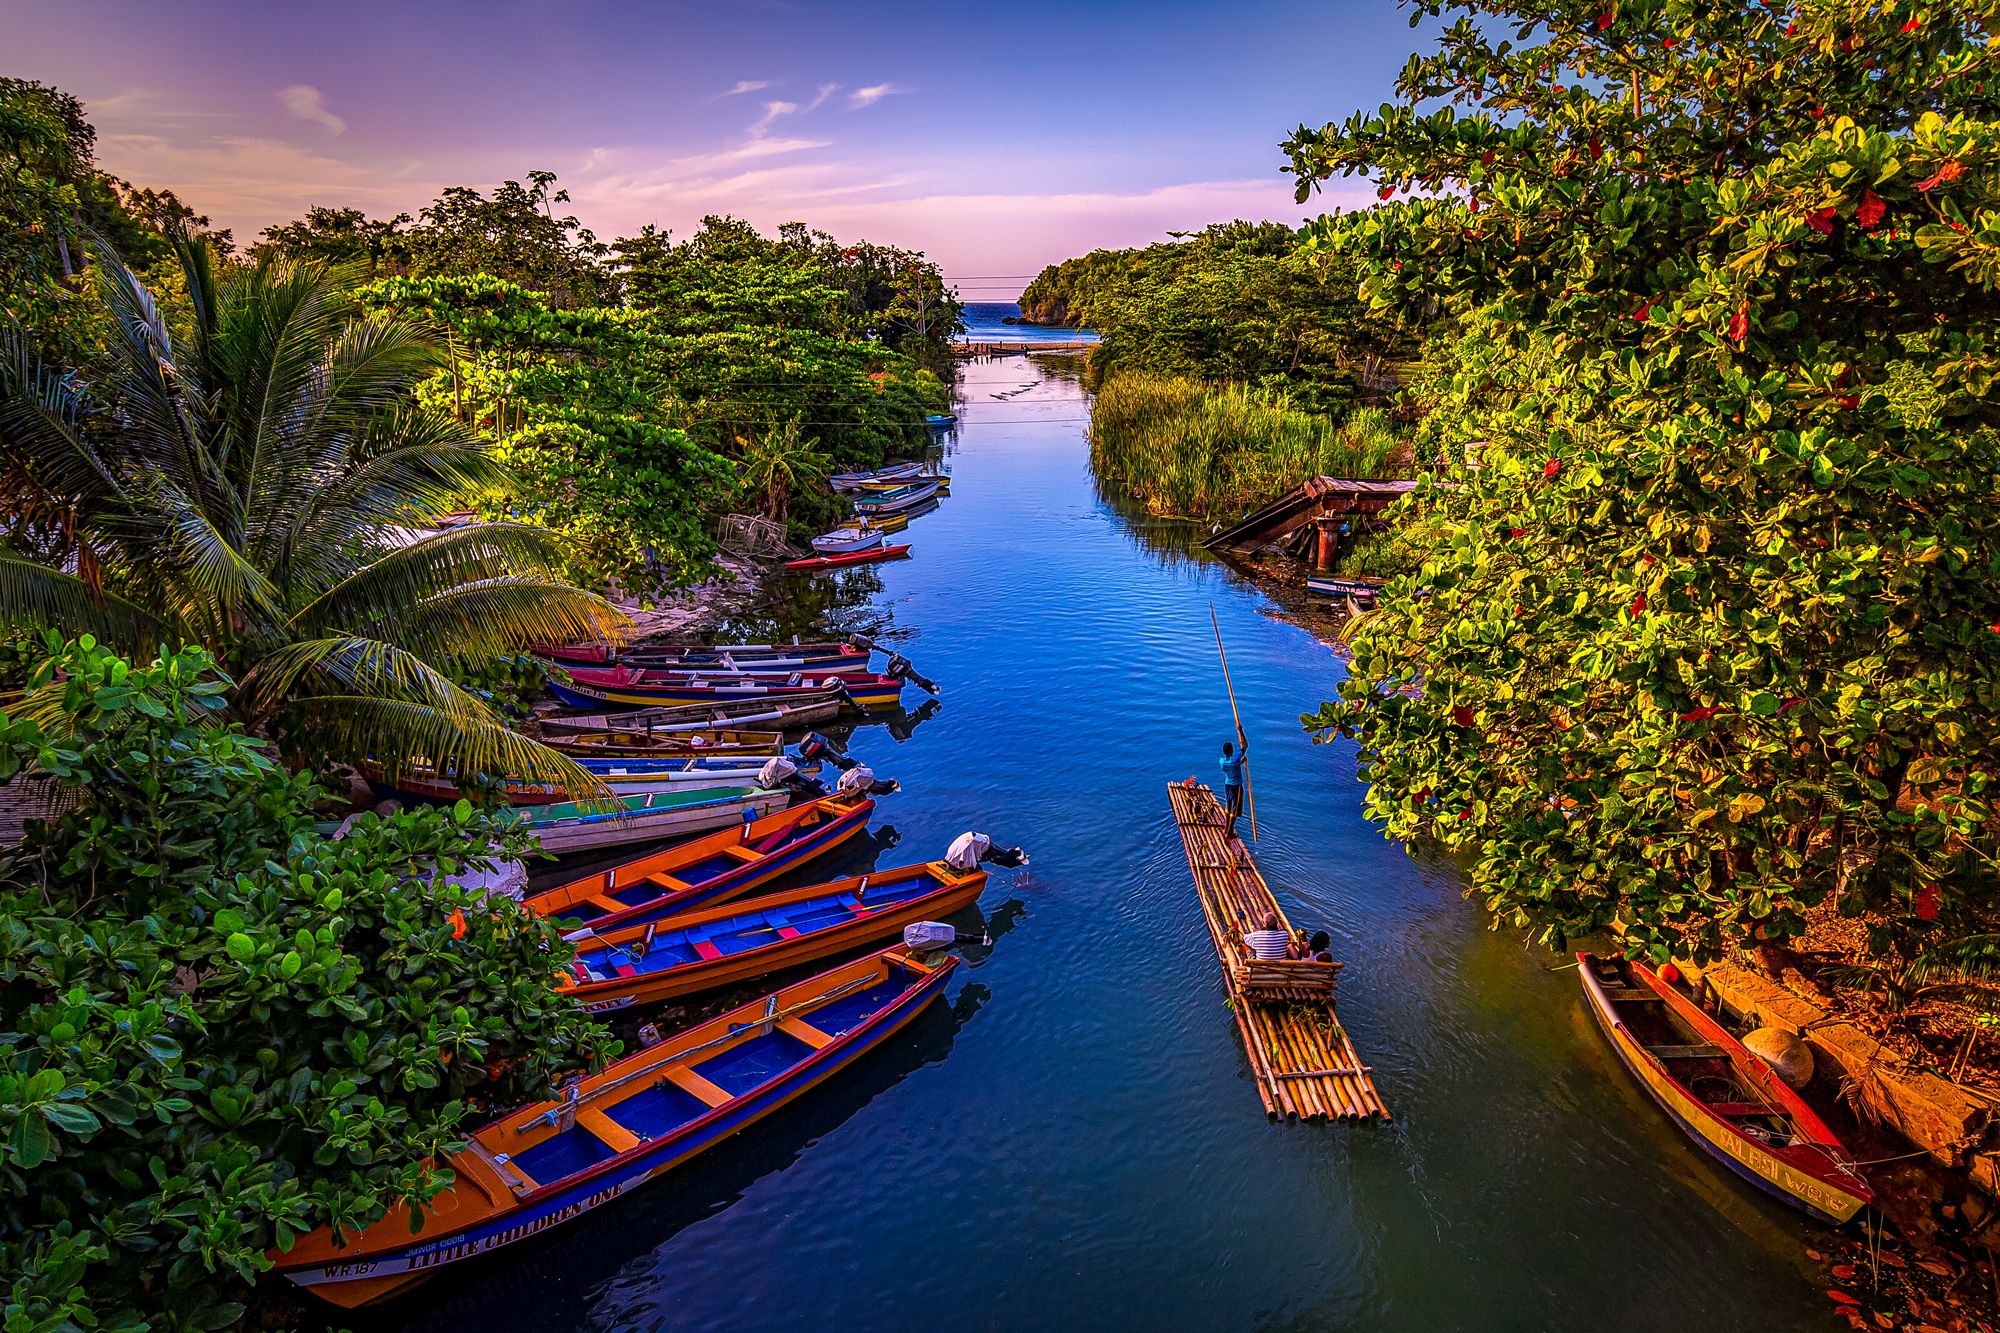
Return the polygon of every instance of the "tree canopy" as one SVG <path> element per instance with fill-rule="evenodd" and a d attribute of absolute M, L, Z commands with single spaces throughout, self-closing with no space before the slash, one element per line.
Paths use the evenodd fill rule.
<path fill-rule="evenodd" d="M 1396 836 L 1433 838 L 1471 858 L 1474 887 L 1497 912 L 1556 943 L 1618 922 L 1629 949 L 1659 957 L 1795 936 L 1817 906 L 1868 917 L 1874 948 L 1895 953 L 1982 928 L 1994 911 L 1993 758 L 2000 750 L 2000 513 L 1995 497 L 1996 134 L 1995 6 L 1712 5 L 1683 0 L 1420 3 L 1414 18 L 1457 18 L 1398 78 L 1398 103 L 1290 139 L 1302 199 L 1324 178 L 1368 172 L 1389 204 L 1323 220 L 1314 242 L 1360 270 L 1370 307 L 1392 315 L 1441 307 L 1458 321 L 1433 363 L 1428 439 L 1459 461 L 1450 482 L 1416 497 L 1436 542 L 1358 632 L 1343 697 L 1310 721 L 1358 738 L 1371 811 Z"/>

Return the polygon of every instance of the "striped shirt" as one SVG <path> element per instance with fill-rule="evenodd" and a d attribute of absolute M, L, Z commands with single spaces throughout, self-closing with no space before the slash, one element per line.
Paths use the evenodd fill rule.
<path fill-rule="evenodd" d="M 1287 958 L 1290 939 L 1289 933 L 1281 929 L 1260 929 L 1245 932 L 1244 943 L 1249 949 L 1253 958 L 1260 960 L 1282 960 Z"/>

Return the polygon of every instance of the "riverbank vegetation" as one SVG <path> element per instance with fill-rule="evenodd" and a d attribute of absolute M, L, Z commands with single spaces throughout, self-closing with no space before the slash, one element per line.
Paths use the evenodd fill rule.
<path fill-rule="evenodd" d="M 1245 511 L 1314 476 L 1382 477 L 1404 474 L 1410 457 L 1395 423 L 1380 409 L 1360 408 L 1339 419 L 1295 407 L 1281 395 L 1240 385 L 1216 385 L 1198 380 L 1129 371 L 1112 376 L 1095 395 L 1091 425 L 1091 456 L 1097 475 L 1127 488 L 1154 514 L 1178 517 L 1201 517 Z"/>
<path fill-rule="evenodd" d="M 513 822 L 469 806 L 356 817 L 334 838 L 317 821 L 347 808 L 351 768 L 498 773 L 600 790 L 575 763 L 520 735 L 478 688 L 507 680 L 524 645 L 608 635 L 626 622 L 601 590 L 643 600 L 702 576 L 722 514 L 810 515 L 826 468 L 871 465 L 929 443 L 924 414 L 943 408 L 957 300 L 923 256 L 787 226 L 775 239 L 721 217 L 679 242 L 654 231 L 607 243 L 558 210 L 567 200 L 547 172 L 487 193 L 453 187 L 413 219 L 320 208 L 242 248 L 178 199 L 103 174 L 81 104 L 58 90 L 13 79 L 0 81 L 0 660 L 11 693 L 0 719 L 0 783 L 36 802 L 25 843 L 0 849 L 0 924 L 9 962 L 0 1012 L 0 1279 L 10 1328 L 220 1329 L 238 1322 L 269 1250 L 323 1224 L 358 1228 L 449 1183 L 435 1166 L 486 1111 L 530 1101 L 616 1048 L 555 986 L 572 952 L 544 922 L 454 882 L 535 853 Z"/>
<path fill-rule="evenodd" d="M 1157 513 L 1204 518 L 1234 516 L 1323 471 L 1356 476 L 1401 475 L 1407 460 L 1391 441 L 1388 419 L 1369 405 L 1385 402 L 1395 387 L 1394 362 L 1413 346 L 1396 321 L 1368 314 L 1351 267 L 1307 253 L 1297 233 L 1278 223 L 1215 224 L 1189 237 L 1136 249 L 1095 251 L 1045 268 L 1020 297 L 1025 319 L 1092 328 L 1101 335 L 1089 363 L 1101 390 L 1093 407 L 1093 455 L 1101 473 L 1127 487 Z"/>
<path fill-rule="evenodd" d="M 1400 105 L 1294 136 L 1288 147 L 1302 184 L 1367 172 L 1393 204 L 1320 222 L 1312 243 L 1360 270 L 1372 309 L 1453 318 L 1419 447 L 1451 459 L 1449 478 L 1412 499 L 1437 538 L 1354 635 L 1352 671 L 1311 725 L 1358 740 L 1370 811 L 1397 838 L 1436 841 L 1468 858 L 1474 890 L 1496 914 L 1557 948 L 1618 924 L 1626 949 L 1657 960 L 1754 946 L 1774 960 L 1821 928 L 1847 932 L 1850 984 L 1912 974 L 1977 995 L 2000 936 L 1993 756 L 2000 751 L 2000 532 L 1994 413 L 1994 113 L 1990 7 L 1888 8 L 1420 4 L 1506 20 L 1510 43 L 1477 22 L 1460 23 L 1400 76 Z"/>

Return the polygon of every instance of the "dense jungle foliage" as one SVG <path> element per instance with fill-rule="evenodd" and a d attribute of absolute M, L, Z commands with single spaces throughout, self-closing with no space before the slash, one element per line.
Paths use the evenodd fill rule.
<path fill-rule="evenodd" d="M 1369 314 L 1351 269 L 1303 253 L 1296 233 L 1281 224 L 1236 222 L 1210 226 L 1184 239 L 1128 250 L 1099 250 L 1047 267 L 1019 298 L 1024 317 L 1034 322 L 1089 327 L 1103 339 L 1091 358 L 1098 373 L 1133 371 L 1246 385 L 1282 396 L 1289 406 L 1337 417 L 1357 402 L 1376 401 L 1393 388 L 1391 364 L 1408 349 L 1396 321 Z"/>
<path fill-rule="evenodd" d="M 1434 539 L 1359 631 L 1342 697 L 1310 721 L 1359 739 L 1370 812 L 1396 837 L 1433 839 L 1469 858 L 1475 889 L 1495 912 L 1555 944 L 1620 923 L 1628 950 L 1658 959 L 1795 940 L 1817 912 L 1860 918 L 1890 990 L 1922 969 L 1991 972 L 1996 936 L 1994 757 L 2000 750 L 2000 523 L 1993 388 L 2000 281 L 2000 11 L 1992 4 L 1714 6 L 1682 0 L 1526 4 L 1421 0 L 1417 17 L 1457 18 L 1400 76 L 1397 103 L 1291 139 L 1300 184 L 1367 172 L 1390 204 L 1319 223 L 1314 243 L 1364 272 L 1363 295 L 1384 314 L 1443 308 L 1457 323 L 1436 358 L 1422 445 L 1451 461 L 1450 479 L 1411 502 Z"/>

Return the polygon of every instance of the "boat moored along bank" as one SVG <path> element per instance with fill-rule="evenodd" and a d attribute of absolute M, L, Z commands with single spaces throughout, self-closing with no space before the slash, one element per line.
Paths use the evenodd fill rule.
<path fill-rule="evenodd" d="M 874 808 L 874 801 L 833 796 L 811 801 L 532 895 L 523 904 L 532 912 L 599 931 L 694 909 L 739 895 L 835 849 L 864 830 Z"/>
<path fill-rule="evenodd" d="M 1753 1184 L 1823 1220 L 1839 1225 L 1849 1220 L 1873 1199 L 1873 1193 L 1832 1131 L 1773 1070 L 1691 1000 L 1642 963 L 1578 953 L 1586 1003 L 1622 1061 L 1659 1105 L 1710 1155 Z"/>
<path fill-rule="evenodd" d="M 352 1308 L 383 1300 L 448 1266 L 511 1245 L 606 1204 L 753 1123 L 883 1044 L 940 994 L 958 959 L 919 960 L 898 946 L 792 984 L 663 1040 L 571 1086 L 563 1097 L 517 1110 L 479 1129 L 464 1149 L 446 1160 L 456 1181 L 430 1205 L 417 1230 L 408 1208 L 398 1208 L 353 1236 L 337 1237 L 325 1227 L 270 1255 L 279 1273 L 332 1303 Z"/>

